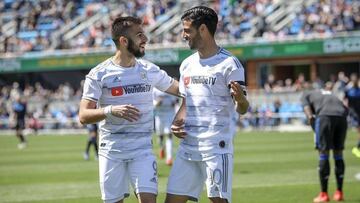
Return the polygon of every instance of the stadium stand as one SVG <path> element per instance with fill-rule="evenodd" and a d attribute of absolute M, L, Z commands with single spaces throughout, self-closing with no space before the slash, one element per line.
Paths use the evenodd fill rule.
<path fill-rule="evenodd" d="M 0 9 L 2 13 L 0 20 L 1 27 L 0 38 L 1 45 L 0 52 L 4 53 L 37 51 L 59 49 L 113 47 L 109 29 L 112 19 L 118 15 L 134 15 L 142 18 L 150 37 L 150 44 L 167 45 L 182 42 L 179 34 L 181 27 L 179 19 L 181 11 L 193 5 L 192 1 L 156 0 L 113 1 L 86 0 L 70 1 L 31 1 L 9 0 L 0 2 Z M 254 40 L 284 40 L 294 36 L 299 39 L 331 36 L 338 33 L 360 30 L 360 2 L 355 0 L 295 0 L 291 1 L 279 0 L 236 0 L 232 1 L 222 0 L 220 1 L 204 1 L 203 3 L 209 4 L 219 13 L 219 26 L 217 36 L 219 40 L 227 43 L 241 39 Z"/>

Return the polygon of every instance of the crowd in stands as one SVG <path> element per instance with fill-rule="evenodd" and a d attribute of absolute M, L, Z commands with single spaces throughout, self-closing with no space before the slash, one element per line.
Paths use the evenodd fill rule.
<path fill-rule="evenodd" d="M 158 21 L 165 22 L 170 17 L 165 14 L 172 9 L 180 1 L 172 0 L 134 0 L 128 1 L 84 0 L 71 1 L 67 0 L 41 0 L 37 1 L 15 0 L 0 1 L 0 38 L 1 44 L 0 53 L 39 51 L 55 49 L 63 49 L 109 47 L 113 47 L 109 28 L 113 19 L 119 15 L 130 15 L 142 18 L 145 26 L 152 26 Z M 327 36 L 340 32 L 360 30 L 360 0 L 318 0 L 309 5 L 305 4 L 294 10 L 294 19 L 276 32 L 266 19 L 280 4 L 289 4 L 289 1 L 275 0 L 220 0 L 218 1 L 210 1 L 210 6 L 218 12 L 219 18 L 217 37 L 222 40 L 234 40 L 243 38 L 252 28 L 256 27 L 255 37 L 260 37 L 267 40 L 280 40 L 290 36 L 297 36 L 301 38 L 315 34 Z M 109 18 L 101 18 L 83 30 L 73 38 L 65 40 L 62 35 L 54 36 L 61 28 L 69 25 L 74 28 L 84 21 L 98 13 L 109 14 Z M 182 41 L 180 34 L 174 30 L 170 30 L 161 35 L 155 36 L 149 36 L 151 43 L 167 44 Z M 5 25 L 14 22 L 16 34 L 6 35 Z M 76 17 L 82 18 L 80 22 L 70 25 Z M 113 12 L 116 8 L 118 12 Z"/>
<path fill-rule="evenodd" d="M 40 51 L 50 49 L 51 35 L 53 32 L 58 30 L 64 25 L 71 22 L 72 19 L 81 12 L 83 4 L 78 1 L 60 1 L 52 0 L 48 1 L 43 0 L 39 1 L 13 0 L 6 1 L 1 1 L 0 5 L 1 19 L 0 24 L 3 29 L 5 24 L 12 23 L 16 33 L 5 37 L 5 30 L 1 30 L 0 35 L 3 37 L 4 43 L 2 52 L 17 52 Z"/>
<path fill-rule="evenodd" d="M 39 83 L 32 85 L 26 85 L 22 89 L 16 81 L 10 86 L 3 86 L 0 90 L 0 129 L 10 129 L 12 118 L 12 105 L 18 95 L 26 98 L 27 104 L 27 119 L 28 117 L 27 127 L 35 129 L 57 129 L 66 128 L 71 129 L 84 128 L 79 123 L 77 118 L 78 106 L 81 96 L 83 80 L 79 88 L 74 88 L 68 83 L 62 84 L 53 90 L 45 88 Z M 303 112 L 300 100 L 301 93 L 307 89 L 320 88 L 324 88 L 324 82 L 316 81 L 312 83 L 306 81 L 303 74 L 300 74 L 293 84 L 290 79 L 286 79 L 286 85 L 282 85 L 282 82 L 275 81 L 274 76 L 270 75 L 262 90 L 258 91 L 250 91 L 248 96 L 251 104 L 248 113 L 240 118 L 239 123 L 243 128 L 252 127 L 258 128 L 270 126 L 277 126 L 281 124 L 291 124 L 293 120 L 300 120 L 300 124 L 306 121 Z M 348 78 L 343 72 L 339 72 L 337 76 L 331 76 L 330 81 L 333 85 L 333 92 L 343 100 L 345 90 L 353 86 L 356 81 L 360 81 L 355 73 Z"/>
<path fill-rule="evenodd" d="M 41 0 L 37 1 L 17 0 L 0 1 L 0 24 L 3 29 L 4 25 L 12 23 L 15 25 L 15 34 L 6 36 L 4 30 L 0 30 L 0 38 L 3 42 L 3 46 L 0 49 L 0 53 L 39 51 L 54 49 L 67 49 L 80 48 L 103 47 L 113 46 L 109 28 L 113 19 L 118 15 L 130 15 L 142 18 L 145 26 L 149 26 L 153 24 L 165 13 L 175 5 L 176 0 L 139 0 L 123 1 L 89 0 L 79 0 L 75 1 L 65 0 Z M 120 11 L 110 15 L 110 18 L 102 18 L 95 23 L 90 25 L 76 36 L 68 40 L 64 40 L 62 34 L 56 37 L 52 36 L 63 27 L 70 25 L 73 29 L 82 22 L 98 13 L 106 14 L 116 9 Z M 77 16 L 82 20 L 74 24 L 71 23 Z M 55 47 L 51 44 L 55 39 L 59 41 Z"/>
<path fill-rule="evenodd" d="M 260 21 L 257 25 L 258 29 L 256 36 L 262 37 L 268 40 L 280 40 L 286 38 L 286 36 L 291 36 L 295 35 L 301 38 L 314 35 L 315 34 L 326 36 L 330 36 L 337 33 L 348 31 L 360 30 L 360 2 L 355 0 L 319 0 L 309 5 L 302 4 L 301 9 L 296 9 L 295 12 L 294 19 L 288 24 L 280 30 L 274 31 L 265 20 L 266 15 L 273 11 L 274 7 L 273 7 L 275 0 L 258 0 L 254 1 L 243 1 L 237 6 L 233 6 L 229 15 L 230 19 L 225 16 L 223 21 L 224 28 L 222 29 L 224 33 L 223 36 L 227 38 L 241 38 L 242 34 L 252 27 L 250 20 L 255 17 L 260 17 Z M 237 24 L 231 23 L 233 19 L 237 19 Z M 239 19 L 234 17 L 237 15 L 244 16 Z"/>
<path fill-rule="evenodd" d="M 28 128 L 45 129 L 72 128 L 79 128 L 83 127 L 77 122 L 78 106 L 81 96 L 82 88 L 74 89 L 69 83 L 61 84 L 57 89 L 53 90 L 44 88 L 39 82 L 34 85 L 27 85 L 22 89 L 16 81 L 10 86 L 2 86 L 0 94 L 0 129 L 7 129 L 11 128 L 14 120 L 12 111 L 13 111 L 12 105 L 18 96 L 23 97 L 27 103 L 27 116 L 28 120 L 27 125 Z"/>

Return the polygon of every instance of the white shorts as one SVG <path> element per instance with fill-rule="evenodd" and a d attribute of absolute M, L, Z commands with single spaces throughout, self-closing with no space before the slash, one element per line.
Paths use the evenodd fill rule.
<path fill-rule="evenodd" d="M 170 134 L 171 131 L 170 130 L 173 118 L 174 117 L 164 116 L 155 116 L 155 126 L 156 134 L 160 135 L 169 134 Z"/>
<path fill-rule="evenodd" d="M 219 197 L 225 199 L 230 203 L 231 203 L 232 187 L 233 156 L 232 154 L 224 154 L 216 156 L 212 159 L 205 161 L 192 161 L 186 160 L 179 156 L 176 157 L 174 164 L 171 170 L 168 182 L 167 189 L 167 193 L 176 195 L 180 195 L 189 196 L 189 199 L 193 201 L 198 201 L 200 195 L 202 191 L 205 182 L 206 185 L 207 193 L 208 197 Z"/>
<path fill-rule="evenodd" d="M 149 193 L 157 194 L 157 186 L 158 182 L 157 171 L 157 166 L 154 154 L 150 154 L 130 160 L 115 160 L 99 155 L 99 167 L 100 187 L 101 191 L 102 199 L 105 203 L 111 203 L 116 202 L 129 196 L 129 184 L 130 182 L 136 194 L 144 192 Z"/>

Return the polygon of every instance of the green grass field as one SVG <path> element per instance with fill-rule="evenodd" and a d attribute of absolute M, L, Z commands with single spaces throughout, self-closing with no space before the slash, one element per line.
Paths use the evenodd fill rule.
<path fill-rule="evenodd" d="M 82 154 L 88 136 L 28 136 L 29 146 L 24 150 L 18 150 L 16 136 L 0 136 L 0 202 L 38 202 L 67 202 L 82 203 L 101 202 L 98 181 L 98 168 L 96 160 L 83 161 Z M 233 203 L 301 203 L 312 202 L 312 198 L 318 193 L 319 187 L 317 173 L 317 152 L 313 150 L 312 133 L 250 132 L 252 133 L 239 133 L 235 139 L 235 149 L 233 187 Z M 346 171 L 344 190 L 346 202 L 360 202 L 360 181 L 355 180 L 354 175 L 360 171 L 360 160 L 352 155 L 350 151 L 356 142 L 356 134 L 349 131 L 345 149 Z M 164 160 L 159 160 L 159 190 L 158 203 L 164 201 L 167 178 L 170 168 L 164 164 Z M 329 192 L 333 193 L 335 185 L 335 180 L 332 167 Z M 133 194 L 124 202 L 129 203 L 137 202 Z M 199 202 L 208 202 L 204 191 Z"/>

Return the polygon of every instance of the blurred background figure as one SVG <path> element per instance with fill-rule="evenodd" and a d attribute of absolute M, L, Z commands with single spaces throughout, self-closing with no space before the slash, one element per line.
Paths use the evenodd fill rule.
<path fill-rule="evenodd" d="M 15 100 L 12 106 L 13 113 L 13 117 L 14 125 L 16 131 L 16 135 L 20 142 L 18 145 L 19 150 L 20 149 L 24 149 L 26 146 L 26 141 L 24 136 L 23 131 L 25 128 L 25 118 L 27 111 L 27 106 L 25 98 L 24 98 L 19 94 L 15 95 L 14 94 Z"/>
<path fill-rule="evenodd" d="M 159 136 L 159 140 L 160 148 L 159 155 L 160 159 L 164 159 L 166 155 L 166 165 L 172 165 L 173 160 L 172 159 L 172 155 L 173 151 L 172 146 L 173 146 L 172 135 L 170 129 L 175 113 L 175 106 L 178 101 L 176 97 L 161 91 L 154 89 L 153 100 L 155 108 L 155 133 Z M 164 139 L 166 135 L 165 147 L 164 144 Z"/>
<path fill-rule="evenodd" d="M 343 157 L 344 144 L 347 132 L 347 119 L 348 111 L 340 99 L 331 93 L 333 85 L 331 82 L 327 82 L 324 89 L 318 90 L 320 89 L 304 92 L 301 100 L 304 108 L 304 112 L 315 133 L 315 146 L 319 154 L 319 163 L 318 168 L 321 190 L 318 196 L 314 198 L 313 203 L 326 202 L 330 200 L 328 193 L 328 183 L 330 172 L 330 163 L 329 161 L 330 151 L 332 151 L 334 160 L 336 183 L 337 185 L 336 190 L 333 196 L 333 200 L 338 201 L 344 201 L 343 189 L 342 191 L 345 171 L 345 163 Z"/>
<path fill-rule="evenodd" d="M 358 137 L 358 141 L 357 146 L 352 149 L 352 153 L 359 158 L 360 158 L 360 87 L 359 82 L 360 82 L 357 74 L 353 73 L 350 77 L 350 81 L 348 84 L 345 89 L 345 104 L 348 106 L 351 119 L 355 122 L 355 126 L 357 126 Z"/>
<path fill-rule="evenodd" d="M 92 146 L 94 147 L 95 153 L 95 160 L 98 160 L 98 128 L 97 124 L 88 124 L 87 127 L 89 134 L 88 133 L 88 138 L 85 151 L 83 155 L 85 161 L 90 159 L 89 153 L 91 145 Z"/>

